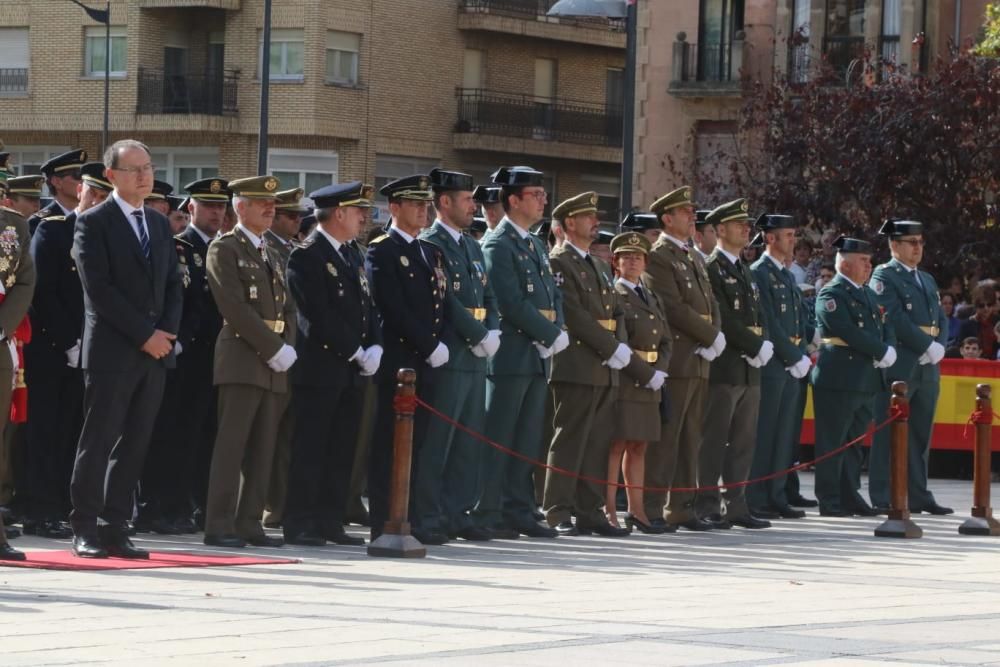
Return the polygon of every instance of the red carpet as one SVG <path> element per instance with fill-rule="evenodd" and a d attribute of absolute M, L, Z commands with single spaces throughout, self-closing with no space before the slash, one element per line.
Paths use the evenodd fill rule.
<path fill-rule="evenodd" d="M 0 565 L 28 568 L 59 570 L 85 570 L 89 571 L 180 567 L 207 567 L 299 563 L 299 559 L 233 556 L 204 553 L 172 552 L 151 552 L 149 560 L 115 558 L 99 559 L 78 558 L 69 551 L 28 551 L 26 561 L 0 561 Z"/>

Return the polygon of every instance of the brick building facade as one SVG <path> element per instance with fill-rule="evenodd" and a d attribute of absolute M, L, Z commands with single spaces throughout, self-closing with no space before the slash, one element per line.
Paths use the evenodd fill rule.
<path fill-rule="evenodd" d="M 309 191 L 328 182 L 360 179 L 376 183 L 439 166 L 471 172 L 480 183 L 501 164 L 529 164 L 549 174 L 552 203 L 585 189 L 598 189 L 609 220 L 617 215 L 621 154 L 622 73 L 625 54 L 624 26 L 609 21 L 555 20 L 543 15 L 553 0 L 438 0 L 418 3 L 399 0 L 278 0 L 273 3 L 269 121 L 269 169 L 287 186 L 301 185 Z M 178 187 L 195 178 L 217 175 L 234 178 L 256 173 L 263 0 L 111 0 L 110 138 L 135 137 L 151 145 L 159 177 Z M 14 154 L 12 161 L 19 173 L 34 171 L 45 158 L 74 146 L 98 156 L 103 114 L 104 28 L 67 0 L 0 0 L 0 136 Z"/>

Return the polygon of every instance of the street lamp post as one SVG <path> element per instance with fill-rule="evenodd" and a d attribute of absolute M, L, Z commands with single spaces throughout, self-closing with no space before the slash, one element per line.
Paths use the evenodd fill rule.
<path fill-rule="evenodd" d="M 624 18 L 626 23 L 626 54 L 622 136 L 623 150 L 621 177 L 620 206 L 622 218 L 632 210 L 634 143 L 635 88 L 637 45 L 637 9 L 635 0 L 558 0 L 546 14 L 550 16 Z"/>
<path fill-rule="evenodd" d="M 111 63 L 110 8 L 110 0 L 106 4 L 106 9 L 100 10 L 89 7 L 78 0 L 70 0 L 80 7 L 94 20 L 105 25 L 105 61 L 104 84 L 104 101 L 103 128 L 101 154 L 107 148 L 109 141 L 109 88 Z"/>
<path fill-rule="evenodd" d="M 262 35 L 261 78 L 259 125 L 258 160 L 257 174 L 262 175 L 267 174 L 268 152 L 268 130 L 270 65 L 271 23 L 271 10 L 272 4 L 271 0 L 265 0 Z"/>

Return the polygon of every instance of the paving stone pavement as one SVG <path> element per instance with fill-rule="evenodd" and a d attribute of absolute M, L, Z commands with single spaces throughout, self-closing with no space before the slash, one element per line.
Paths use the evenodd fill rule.
<path fill-rule="evenodd" d="M 881 519 L 819 518 L 813 509 L 805 520 L 779 521 L 768 531 L 734 530 L 611 539 L 592 537 L 464 543 L 429 548 L 426 560 L 402 561 L 369 558 L 359 547 L 250 549 L 245 552 L 295 557 L 303 562 L 291 565 L 94 572 L 68 572 L 0 568 L 0 665 L 354 665 L 670 665 L 1000 665 L 1000 538 L 967 537 L 956 534 L 971 505 L 971 482 L 933 480 L 938 500 L 958 510 L 950 517 L 915 516 L 926 533 L 920 540 L 876 539 L 871 532 Z M 194 537 L 140 536 L 136 544 L 150 549 L 194 549 L 217 553 Z M 21 549 L 65 548 L 67 544 L 25 536 L 14 542 Z M 813 479 L 802 476 L 808 492 Z"/>

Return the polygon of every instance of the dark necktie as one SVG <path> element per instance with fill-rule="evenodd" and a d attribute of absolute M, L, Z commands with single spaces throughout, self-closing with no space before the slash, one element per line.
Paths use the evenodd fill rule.
<path fill-rule="evenodd" d="M 641 285 L 637 284 L 635 287 L 635 291 L 642 301 L 647 305 L 649 303 L 644 291 Z"/>
<path fill-rule="evenodd" d="M 350 246 L 346 243 L 341 245 L 339 251 L 345 262 L 349 268 L 354 269 L 355 267 Z"/>
<path fill-rule="evenodd" d="M 150 258 L 150 242 L 144 219 L 143 212 L 137 209 L 133 213 L 138 231 L 140 245 L 143 253 L 148 262 Z"/>

